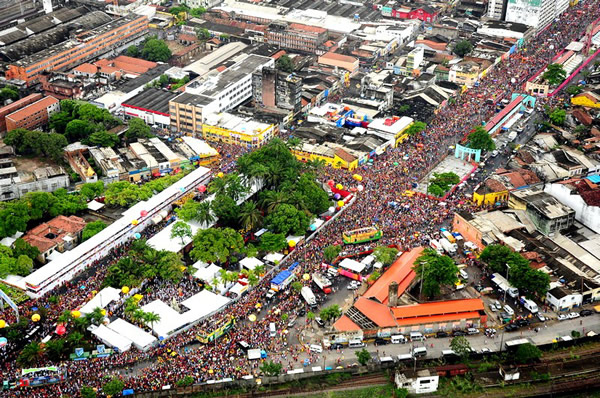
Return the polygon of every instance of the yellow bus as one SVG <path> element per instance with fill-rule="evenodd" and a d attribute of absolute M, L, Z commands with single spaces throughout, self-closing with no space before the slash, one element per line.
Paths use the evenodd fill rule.
<path fill-rule="evenodd" d="M 344 244 L 358 244 L 366 242 L 380 239 L 383 235 L 381 230 L 376 227 L 365 227 L 357 229 L 343 232 L 343 236 L 342 236 Z"/>

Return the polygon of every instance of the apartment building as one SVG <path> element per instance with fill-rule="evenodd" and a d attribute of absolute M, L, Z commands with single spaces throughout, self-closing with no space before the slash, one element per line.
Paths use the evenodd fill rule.
<path fill-rule="evenodd" d="M 312 26 L 296 23 L 289 23 L 281 21 L 276 21 L 268 25 L 268 29 L 265 35 L 265 42 L 269 44 L 275 45 L 285 49 L 289 49 L 305 53 L 316 53 L 319 48 L 324 44 L 327 39 L 328 35 L 327 29 L 320 27 Z"/>
<path fill-rule="evenodd" d="M 94 29 L 78 33 L 72 38 L 59 44 L 53 46 L 9 64 L 5 73 L 5 78 L 24 81 L 29 85 L 37 82 L 40 73 L 47 70 L 58 70 L 69 69 L 104 54 L 124 48 L 134 42 L 142 39 L 148 32 L 148 18 L 144 16 L 131 15 L 111 21 Z"/>
<path fill-rule="evenodd" d="M 278 125 L 259 122 L 250 118 L 244 118 L 228 113 L 220 113 L 207 116 L 202 131 L 203 138 L 209 141 L 223 142 L 228 144 L 241 145 L 250 148 L 257 148 L 262 146 L 279 133 Z"/>
<path fill-rule="evenodd" d="M 11 131 L 18 128 L 22 128 L 30 130 L 34 130 L 42 127 L 48 124 L 50 115 L 60 110 L 59 100 L 51 96 L 48 96 L 30 104 L 6 116 L 6 130 Z"/>
<path fill-rule="evenodd" d="M 29 105 L 39 100 L 43 97 L 41 93 L 34 93 L 0 108 L 0 135 L 2 135 L 7 131 L 6 124 L 6 116 L 20 109 L 25 106 Z"/>
<path fill-rule="evenodd" d="M 262 69 L 254 72 L 252 76 L 252 94 L 255 102 L 267 107 L 276 107 L 297 112 L 301 110 L 302 88 L 302 79 L 292 74 L 287 74 L 276 69 L 263 67 Z"/>

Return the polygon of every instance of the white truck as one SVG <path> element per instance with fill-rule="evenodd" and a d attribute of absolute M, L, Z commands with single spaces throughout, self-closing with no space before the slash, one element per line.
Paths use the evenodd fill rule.
<path fill-rule="evenodd" d="M 316 298 L 314 294 L 310 288 L 306 286 L 304 286 L 301 290 L 301 294 L 309 306 L 309 307 L 314 308 L 318 305 L 317 304 Z"/>
<path fill-rule="evenodd" d="M 312 279 L 315 284 L 326 294 L 332 293 L 331 292 L 331 282 L 329 279 L 322 275 L 317 273 L 313 273 L 312 275 Z"/>
<path fill-rule="evenodd" d="M 435 250 L 441 255 L 443 254 L 443 248 L 439 241 L 434 239 L 433 239 L 431 240 L 430 241 L 430 246 Z"/>
<path fill-rule="evenodd" d="M 510 297 L 515 298 L 519 298 L 519 293 L 518 289 L 513 287 L 503 276 L 498 273 L 494 273 L 492 276 L 492 281 L 502 292 L 506 292 Z"/>
<path fill-rule="evenodd" d="M 455 255 L 457 250 L 455 245 L 445 238 L 441 238 L 443 239 L 440 239 L 440 243 L 444 250 L 445 251 L 450 255 Z"/>

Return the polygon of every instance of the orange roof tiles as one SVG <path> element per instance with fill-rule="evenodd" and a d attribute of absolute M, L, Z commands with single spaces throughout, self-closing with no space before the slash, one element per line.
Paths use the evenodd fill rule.
<path fill-rule="evenodd" d="M 483 301 L 480 299 L 474 298 L 476 299 L 463 299 L 410 305 L 392 308 L 392 312 L 398 320 L 408 318 L 429 317 L 437 315 L 455 314 L 460 313 L 478 311 L 484 311 Z"/>
<path fill-rule="evenodd" d="M 345 62 L 353 63 L 357 61 L 357 59 L 353 57 L 337 53 L 332 52 L 328 52 L 319 57 L 319 62 L 322 60 L 328 60 L 328 59 Z"/>
<path fill-rule="evenodd" d="M 459 320 L 480 318 L 481 316 L 478 312 L 474 311 L 470 312 L 463 312 L 454 314 L 434 315 L 415 318 L 397 319 L 397 326 L 402 326 L 422 324 L 430 324 L 442 322 L 459 321 Z"/>
<path fill-rule="evenodd" d="M 131 57 L 123 55 L 120 55 L 114 59 L 114 61 L 121 62 L 129 64 L 134 64 L 146 67 L 147 69 L 151 69 L 156 67 L 158 65 L 156 62 L 144 60 L 143 59 Z"/>
<path fill-rule="evenodd" d="M 6 118 L 10 119 L 16 122 L 20 121 L 28 117 L 32 114 L 36 113 L 50 106 L 59 102 L 57 99 L 51 96 L 48 96 L 29 105 L 21 109 L 6 116 Z"/>
<path fill-rule="evenodd" d="M 387 306 L 368 299 L 364 297 L 361 297 L 355 302 L 354 307 L 379 327 L 392 327 L 396 325 L 395 319 Z"/>
<path fill-rule="evenodd" d="M 97 73 L 98 68 L 94 65 L 89 63 L 85 63 L 80 65 L 73 69 L 73 71 L 76 71 L 82 73 L 89 74 L 93 74 Z"/>
<path fill-rule="evenodd" d="M 344 315 L 334 323 L 333 326 L 336 330 L 343 332 L 344 331 L 351 331 L 360 330 L 360 327 L 353 322 L 348 316 Z"/>
<path fill-rule="evenodd" d="M 297 30 L 302 30 L 307 32 L 318 33 L 322 33 L 327 32 L 327 29 L 320 27 L 312 26 L 296 23 L 291 23 L 289 26 L 290 29 Z"/>
<path fill-rule="evenodd" d="M 403 253 L 374 284 L 370 287 L 364 295 L 364 297 L 375 299 L 384 305 L 388 303 L 389 284 L 393 281 L 398 282 L 398 296 L 400 297 L 410 285 L 416 276 L 415 271 L 412 269 L 415 259 L 420 256 L 424 249 L 423 247 L 417 247 L 406 253 Z"/>
<path fill-rule="evenodd" d="M 22 237 L 26 242 L 32 246 L 37 247 L 40 253 L 44 253 L 57 245 L 54 241 L 44 237 L 39 237 L 35 235 L 26 235 Z"/>

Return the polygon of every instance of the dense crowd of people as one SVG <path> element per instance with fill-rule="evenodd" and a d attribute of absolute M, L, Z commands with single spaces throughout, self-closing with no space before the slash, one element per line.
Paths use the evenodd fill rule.
<path fill-rule="evenodd" d="M 448 153 L 449 147 L 461 139 L 474 127 L 494 115 L 494 108 L 483 103 L 486 98 L 505 98 L 520 90 L 526 79 L 546 65 L 556 52 L 581 35 L 589 23 L 600 13 L 600 2 L 586 1 L 567 11 L 547 29 L 531 39 L 511 57 L 496 65 L 478 85 L 460 95 L 455 102 L 439 110 L 425 131 L 377 157 L 373 163 L 364 165 L 354 173 L 362 175 L 364 188 L 348 206 L 314 236 L 310 242 L 301 242 L 289 256 L 287 264 L 298 261 L 300 274 L 318 269 L 323 260 L 322 254 L 324 247 L 341 242 L 342 231 L 376 224 L 384 232 L 380 244 L 409 248 L 426 244 L 443 223 L 447 222 L 455 211 L 473 209 L 464 192 L 458 190 L 446 200 L 444 205 L 423 195 L 407 195 L 417 181 L 424 177 Z M 236 343 L 242 341 L 268 352 L 269 358 L 282 364 L 285 371 L 299 366 L 299 353 L 305 349 L 288 341 L 287 326 L 281 315 L 297 313 L 302 305 L 297 292 L 291 289 L 281 292 L 270 305 L 262 307 L 270 282 L 265 278 L 254 288 L 217 314 L 187 330 L 161 342 L 160 346 L 142 353 L 136 350 L 84 361 L 69 361 L 59 364 L 67 370 L 67 382 L 28 390 L 18 389 L 2 393 L 5 397 L 57 397 L 61 394 L 77 395 L 78 390 L 85 385 L 101 388 L 107 376 L 115 375 L 122 378 L 126 387 L 136 391 L 161 389 L 164 385 L 172 385 L 188 374 L 197 382 L 228 377 L 237 378 L 258 372 L 259 361 L 249 361 Z M 75 282 L 65 284 L 41 299 L 28 301 L 23 309 L 23 316 L 31 315 L 33 306 L 47 309 L 45 324 L 52 325 L 64 310 L 79 308 L 99 290 L 108 266 L 127 251 L 127 246 L 122 246 L 84 272 Z M 178 302 L 200 290 L 194 280 L 186 279 L 180 286 L 158 281 L 145 286 L 145 302 L 157 298 L 169 303 L 174 296 Z M 237 326 L 214 342 L 204 345 L 197 344 L 198 333 L 212 330 L 233 317 Z M 324 181 L 331 179 L 347 187 L 357 187 L 351 172 L 326 167 L 318 177 Z M 222 154 L 221 171 L 232 171 L 235 167 L 235 158 L 248 150 L 220 144 L 219 149 Z M 19 369 L 13 356 L 6 355 L 0 366 L 3 375 L 18 377 Z M 277 323 L 278 336 L 274 338 L 268 336 L 270 322 Z M 1 316 L 10 323 L 15 321 L 7 308 Z M 362 251 L 368 245 L 357 245 L 343 250 Z M 258 315 L 253 323 L 249 319 L 249 313 Z M 144 232 L 150 237 L 156 230 Z M 57 297 L 57 302 L 48 299 L 53 296 Z M 43 359 L 38 365 L 48 364 Z"/>

